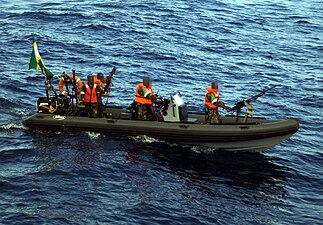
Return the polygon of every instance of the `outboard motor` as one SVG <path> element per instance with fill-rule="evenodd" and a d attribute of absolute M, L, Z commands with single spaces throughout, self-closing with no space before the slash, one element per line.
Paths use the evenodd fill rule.
<path fill-rule="evenodd" d="M 37 101 L 36 105 L 36 109 L 38 113 L 49 113 L 49 106 L 50 108 L 49 102 L 47 97 L 40 97 Z M 69 103 L 68 98 L 64 97 L 65 98 L 58 97 L 58 102 L 56 102 L 55 96 L 51 96 L 51 101 L 53 106 L 53 104 L 58 104 L 57 107 L 58 108 L 57 112 L 61 112 L 64 107 L 68 107 Z"/>
<path fill-rule="evenodd" d="M 169 107 L 166 107 L 164 112 L 162 113 L 163 119 L 166 122 L 183 122 L 187 121 L 188 115 L 187 109 L 187 105 L 185 104 L 181 94 L 178 92 L 177 92 L 170 96 L 170 100 L 168 106 Z"/>

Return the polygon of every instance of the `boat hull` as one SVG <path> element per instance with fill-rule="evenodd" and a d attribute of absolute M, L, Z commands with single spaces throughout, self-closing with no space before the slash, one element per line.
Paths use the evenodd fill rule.
<path fill-rule="evenodd" d="M 242 119 L 237 121 L 235 117 L 224 117 L 221 124 L 212 125 L 204 123 L 204 115 L 198 114 L 189 114 L 190 121 L 178 123 L 151 121 L 145 121 L 131 120 L 130 117 L 124 116 L 126 112 L 120 109 L 112 109 L 110 113 L 111 118 L 94 118 L 74 116 L 63 116 L 44 113 L 38 113 L 28 118 L 24 121 L 24 125 L 33 130 L 42 130 L 64 132 L 75 132 L 86 131 L 95 132 L 110 136 L 138 136 L 145 135 L 163 141 L 173 143 L 195 145 L 200 145 L 217 149 L 233 151 L 248 151 L 257 152 L 265 150 L 274 146 L 289 138 L 294 133 L 299 129 L 299 125 L 296 119 L 279 120 L 253 119 L 252 123 L 242 123 Z"/>

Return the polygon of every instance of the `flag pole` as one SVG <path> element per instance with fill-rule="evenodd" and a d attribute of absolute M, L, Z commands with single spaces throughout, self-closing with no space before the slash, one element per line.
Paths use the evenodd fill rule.
<path fill-rule="evenodd" d="M 35 57 L 36 63 L 36 68 L 37 70 L 37 65 L 39 66 L 44 76 L 45 82 L 45 88 L 46 94 L 48 101 L 49 107 L 49 111 L 50 113 L 54 113 L 56 111 L 57 107 L 57 102 L 55 103 L 56 107 L 56 108 L 53 107 L 51 98 L 49 90 L 51 89 L 51 84 L 49 87 L 49 83 L 46 72 L 46 69 L 39 54 L 37 47 L 34 33 L 32 33 L 33 41 L 33 51 L 35 52 L 37 49 L 37 53 L 39 56 L 39 58 Z M 35 46 L 36 44 L 36 48 Z"/>
<path fill-rule="evenodd" d="M 39 60 L 40 67 L 44 76 L 45 82 L 45 87 L 46 95 L 48 100 L 49 106 L 49 111 L 50 113 L 54 113 L 56 110 L 57 106 L 56 104 L 56 108 L 53 107 L 51 99 L 50 93 L 49 91 L 51 87 L 49 85 L 48 79 L 46 75 L 46 71 L 43 64 L 41 60 Z"/>

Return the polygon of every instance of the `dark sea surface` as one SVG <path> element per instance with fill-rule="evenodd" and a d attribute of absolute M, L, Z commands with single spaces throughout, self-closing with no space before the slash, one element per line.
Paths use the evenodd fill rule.
<path fill-rule="evenodd" d="M 195 0 L 179 1 L 137 1 L 127 0 L 69 1 L 65 0 L 51 1 L 42 0 L 22 1 L 1 0 L 0 9 L 0 172 L 0 224 L 225 224 L 322 224 L 323 212 L 323 32 L 323 2 L 319 0 L 275 0 L 269 1 L 241 0 L 199 1 Z M 103 72 L 107 75 L 113 66 L 117 66 L 117 73 L 114 77 L 109 104 L 126 107 L 132 102 L 136 84 L 145 76 L 152 76 L 154 90 L 166 97 L 176 91 L 180 91 L 191 111 L 202 111 L 205 88 L 214 80 L 218 81 L 222 100 L 232 107 L 236 102 L 253 95 L 271 85 L 280 85 L 253 103 L 256 116 L 272 118 L 297 118 L 300 123 L 300 130 L 288 140 L 267 151 L 258 154 L 221 152 L 194 146 L 183 146 L 161 143 L 148 137 L 115 138 L 92 133 L 31 133 L 22 124 L 23 120 L 34 113 L 37 98 L 45 95 L 43 77 L 40 71 L 27 69 L 32 49 L 32 33 L 36 34 L 38 48 L 46 66 L 56 74 L 75 69 L 78 76 L 84 81 L 89 73 Z"/>

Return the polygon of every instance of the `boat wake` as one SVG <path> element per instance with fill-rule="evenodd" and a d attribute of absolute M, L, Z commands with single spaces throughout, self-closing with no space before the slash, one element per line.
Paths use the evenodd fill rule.
<path fill-rule="evenodd" d="M 148 143 L 165 143 L 165 141 L 162 141 L 152 137 L 150 137 L 146 135 L 141 135 L 137 136 L 134 137 L 132 136 L 128 138 L 137 142 Z"/>
<path fill-rule="evenodd" d="M 198 154 L 213 154 L 215 152 L 216 148 L 203 146 L 190 146 L 191 151 Z"/>
<path fill-rule="evenodd" d="M 8 124 L 1 125 L 1 127 L 0 128 L 4 130 L 13 130 L 17 129 L 22 130 L 28 130 L 28 128 L 24 126 L 23 125 L 23 124 L 10 123 Z"/>
<path fill-rule="evenodd" d="M 189 149 L 191 152 L 199 154 L 213 154 L 217 149 L 213 147 L 202 146 L 196 145 L 191 145 L 174 143 L 170 143 L 166 141 L 159 140 L 155 138 L 145 135 L 138 135 L 140 136 L 130 137 L 128 138 L 137 142 L 149 144 L 166 144 L 166 145 L 171 147 Z"/>
<path fill-rule="evenodd" d="M 102 135 L 100 133 L 92 132 L 85 132 L 88 136 L 90 139 L 97 139 Z"/>

